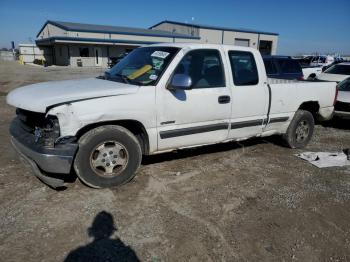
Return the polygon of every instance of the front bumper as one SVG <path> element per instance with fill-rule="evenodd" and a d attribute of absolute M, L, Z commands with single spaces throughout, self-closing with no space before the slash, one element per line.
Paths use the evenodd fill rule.
<path fill-rule="evenodd" d="M 23 128 L 19 119 L 15 118 L 12 122 L 10 128 L 11 139 L 14 147 L 31 166 L 35 174 L 43 181 L 42 175 L 50 179 L 50 176 L 45 175 L 45 173 L 64 174 L 68 174 L 70 173 L 75 154 L 78 148 L 78 144 L 74 143 L 59 144 L 52 148 L 46 147 L 35 141 L 35 136 Z M 56 178 L 59 176 L 55 175 L 51 179 L 62 180 L 64 179 Z M 57 187 L 50 184 L 52 187 Z M 44 182 L 48 184 L 45 180 Z"/>

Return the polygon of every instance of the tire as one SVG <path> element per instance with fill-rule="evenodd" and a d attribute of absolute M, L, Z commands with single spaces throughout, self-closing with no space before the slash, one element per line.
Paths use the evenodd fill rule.
<path fill-rule="evenodd" d="M 312 137 L 314 130 L 314 118 L 312 114 L 308 111 L 302 110 L 298 110 L 295 114 L 287 130 L 286 134 L 282 135 L 285 141 L 290 148 L 304 148 L 308 144 Z"/>
<path fill-rule="evenodd" d="M 140 165 L 142 157 L 142 153 L 140 145 L 136 137 L 128 130 L 120 126 L 107 125 L 105 126 L 98 127 L 87 132 L 79 140 L 79 149 L 74 161 L 74 169 L 79 179 L 85 184 L 94 188 L 104 188 L 118 186 L 122 185 L 130 181 L 136 174 L 136 172 Z"/>

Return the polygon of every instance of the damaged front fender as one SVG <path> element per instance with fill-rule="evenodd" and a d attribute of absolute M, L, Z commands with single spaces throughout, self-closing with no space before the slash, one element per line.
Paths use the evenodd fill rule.
<path fill-rule="evenodd" d="M 83 125 L 81 121 L 74 111 L 74 105 L 69 103 L 68 103 L 53 108 L 48 111 L 46 115 L 53 115 L 57 117 L 59 122 L 60 130 L 60 137 L 71 136 L 75 135 L 76 130 L 78 130 L 83 127 Z"/>

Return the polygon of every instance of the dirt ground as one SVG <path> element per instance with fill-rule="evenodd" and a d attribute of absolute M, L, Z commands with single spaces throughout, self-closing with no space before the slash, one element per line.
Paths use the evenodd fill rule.
<path fill-rule="evenodd" d="M 170 153 L 146 158 L 136 178 L 128 184 L 117 189 L 94 190 L 83 185 L 78 180 L 63 191 L 54 191 L 39 181 L 22 162 L 11 147 L 8 131 L 10 121 L 14 116 L 14 109 L 5 104 L 7 91 L 26 84 L 43 81 L 93 76 L 101 74 L 101 70 L 93 69 L 46 68 L 23 66 L 13 62 L 0 62 L 0 252 L 2 261 L 96 261 L 102 257 L 104 261 L 120 261 L 124 259 L 148 261 L 350 261 L 350 168 L 335 168 L 319 169 L 295 157 L 298 152 L 281 146 L 278 139 L 255 139 L 240 143 L 229 143 Z M 350 146 L 350 123 L 345 121 L 334 121 L 324 125 L 317 125 L 313 139 L 306 151 L 337 151 Z"/>

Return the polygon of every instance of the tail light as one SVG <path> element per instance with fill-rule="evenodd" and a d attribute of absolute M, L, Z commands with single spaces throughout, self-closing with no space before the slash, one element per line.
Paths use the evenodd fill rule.
<path fill-rule="evenodd" d="M 302 81 L 305 80 L 304 76 L 303 75 L 299 77 L 298 80 Z"/>
<path fill-rule="evenodd" d="M 336 104 L 338 96 L 339 90 L 338 86 L 337 84 L 336 88 L 334 100 L 333 106 Z"/>

